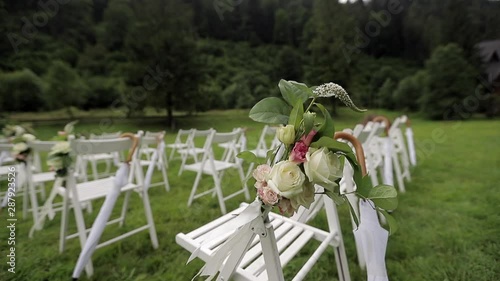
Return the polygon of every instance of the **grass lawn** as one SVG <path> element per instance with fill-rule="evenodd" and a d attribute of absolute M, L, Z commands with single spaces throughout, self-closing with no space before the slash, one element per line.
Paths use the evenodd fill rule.
<path fill-rule="evenodd" d="M 399 232 L 390 237 L 386 258 L 388 272 L 391 280 L 400 281 L 448 280 L 452 281 L 489 281 L 500 280 L 500 193 L 497 189 L 500 182 L 500 150 L 498 146 L 500 121 L 473 120 L 461 122 L 433 122 L 416 119 L 412 121 L 418 150 L 418 166 L 412 170 L 412 182 L 406 185 L 407 192 L 400 195 L 400 204 L 394 215 L 400 226 Z M 83 274 L 81 280 L 190 280 L 204 264 L 198 260 L 186 265 L 189 253 L 175 243 L 175 235 L 180 232 L 188 232 L 220 216 L 220 211 L 216 199 L 209 196 L 196 200 L 189 209 L 186 204 L 195 174 L 187 171 L 178 177 L 179 161 L 170 162 L 168 173 L 172 191 L 166 192 L 161 186 L 150 189 L 150 197 L 160 245 L 159 250 L 152 249 L 147 231 L 96 251 L 93 257 L 95 273 L 91 279 Z M 53 221 L 47 221 L 43 230 L 36 233 L 33 239 L 27 238 L 32 222 L 31 218 L 22 219 L 20 197 L 17 202 L 16 261 L 16 274 L 7 272 L 7 246 L 6 211 L 0 212 L 0 243 L 1 263 L 0 280 L 69 280 L 81 248 L 77 239 L 68 240 L 66 251 L 59 255 L 58 244 L 60 217 L 59 213 Z M 262 126 L 248 119 L 246 111 L 223 111 L 206 113 L 178 119 L 178 128 L 215 128 L 224 132 L 239 126 L 248 127 L 248 144 L 250 149 L 256 145 Z M 157 130 L 164 129 L 161 124 L 150 123 L 114 121 L 103 124 L 78 123 L 76 130 L 85 134 L 118 131 Z M 340 206 L 339 210 L 352 280 L 365 280 L 366 273 L 359 269 L 349 217 L 345 206 Z M 338 280 L 333 252 L 329 250 L 320 260 L 306 280 Z M 133 194 L 126 224 L 123 228 L 127 229 L 144 222 L 141 201 Z M 351 127 L 364 117 L 359 114 L 342 112 L 341 116 L 336 118 L 336 129 Z M 35 127 L 39 139 L 50 139 L 64 124 Z M 225 188 L 232 190 L 237 178 L 236 173 L 227 173 L 224 178 Z M 227 202 L 228 211 L 236 208 L 245 198 L 241 195 Z M 116 226 L 111 226 L 106 229 L 103 239 L 124 231 Z M 291 272 L 285 272 L 287 279 L 302 266 L 300 259 L 290 265 Z M 86 215 L 87 227 L 95 217 L 101 201 L 94 204 L 94 212 Z M 211 178 L 204 177 L 201 186 L 210 188 Z M 176 132 L 168 132 L 167 143 L 173 142 Z M 326 224 L 325 217 L 320 215 L 314 223 Z M 398 113 L 383 112 L 392 118 Z M 70 231 L 76 230 L 74 223 L 70 223 Z M 156 179 L 162 178 L 158 172 Z"/>

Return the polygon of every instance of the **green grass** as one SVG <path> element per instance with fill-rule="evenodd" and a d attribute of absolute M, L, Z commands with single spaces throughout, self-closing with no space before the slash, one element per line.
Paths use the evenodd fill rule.
<path fill-rule="evenodd" d="M 400 226 L 399 232 L 390 237 L 386 258 L 388 272 L 391 280 L 426 281 L 430 280 L 485 281 L 500 280 L 500 193 L 497 186 L 500 181 L 500 149 L 498 145 L 500 121 L 473 120 L 465 122 L 431 122 L 417 119 L 412 122 L 416 138 L 419 164 L 412 172 L 412 182 L 407 184 L 407 192 L 400 195 L 400 204 L 394 215 Z M 186 204 L 194 178 L 194 173 L 185 172 L 178 178 L 179 162 L 172 162 L 168 171 L 172 191 L 167 192 L 161 187 L 151 188 L 150 194 L 160 245 L 159 249 L 152 249 L 147 232 L 142 233 L 96 251 L 93 257 L 95 272 L 93 278 L 88 278 L 83 274 L 81 280 L 190 280 L 204 264 L 198 260 L 185 264 L 190 254 L 175 243 L 175 235 L 180 232 L 188 232 L 220 216 L 220 211 L 215 198 L 208 197 L 200 198 L 189 209 Z M 33 239 L 28 239 L 28 231 L 32 224 L 32 218 L 22 219 L 18 200 L 18 219 L 16 237 L 16 274 L 7 273 L 6 255 L 7 249 L 6 237 L 7 231 L 4 225 L 0 225 L 0 280 L 69 280 L 80 250 L 79 242 L 75 239 L 68 241 L 66 252 L 58 254 L 58 242 L 60 214 L 52 221 L 47 221 L 43 230 L 36 233 Z M 244 110 L 212 112 L 177 119 L 178 128 L 214 128 L 227 131 L 238 126 L 248 127 L 248 147 L 255 147 L 262 126 L 248 119 Z M 358 268 L 351 226 L 346 208 L 342 205 L 339 210 L 352 280 L 366 280 L 365 273 Z M 114 120 L 112 124 L 99 131 L 98 124 L 81 123 L 77 125 L 77 130 L 85 134 L 96 131 L 109 132 L 114 131 L 159 130 L 165 128 L 160 124 Z M 330 249 L 320 260 L 306 280 L 336 280 L 336 268 L 333 253 Z M 124 230 L 112 225 L 106 229 L 103 240 L 140 224 L 144 217 L 138 196 L 133 196 Z M 362 115 L 343 111 L 336 119 L 336 129 L 351 127 L 362 119 Z M 34 127 L 40 139 L 48 139 L 62 128 L 61 124 Z M 225 190 L 235 189 L 236 173 L 229 173 L 224 176 Z M 236 208 L 244 199 L 243 195 L 227 202 L 228 210 Z M 94 212 L 85 216 L 89 225 L 97 213 L 100 202 L 94 204 Z M 287 271 L 286 276 L 299 269 L 303 260 L 291 263 L 292 272 Z M 211 178 L 204 177 L 201 186 L 210 188 Z M 314 224 L 326 225 L 324 216 L 319 216 Z M 172 142 L 176 132 L 168 132 L 167 142 Z M 0 220 L 6 224 L 4 210 L 0 215 Z M 399 113 L 382 112 L 392 117 Z M 70 224 L 70 231 L 76 230 L 74 224 Z"/>

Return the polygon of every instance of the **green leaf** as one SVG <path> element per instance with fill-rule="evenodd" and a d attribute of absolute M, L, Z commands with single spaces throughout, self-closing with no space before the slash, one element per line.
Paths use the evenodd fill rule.
<path fill-rule="evenodd" d="M 372 190 L 372 185 L 370 177 L 368 175 L 363 177 L 361 177 L 358 181 L 355 176 L 356 189 L 356 193 L 364 198 L 368 198 L 371 190 Z"/>
<path fill-rule="evenodd" d="M 312 145 L 309 146 L 316 148 L 326 147 L 333 151 L 333 152 L 337 152 L 338 151 L 346 153 L 352 152 L 351 148 L 346 143 L 340 142 L 336 140 L 331 137 L 323 136 L 318 140 L 310 144 Z"/>
<path fill-rule="evenodd" d="M 304 126 L 304 135 L 308 135 L 311 130 L 313 129 L 314 125 L 315 117 L 315 113 L 307 112 L 303 114 Z"/>
<path fill-rule="evenodd" d="M 291 111 L 288 123 L 289 125 L 293 125 L 296 131 L 299 129 L 300 124 L 304 114 L 304 111 L 303 104 L 299 99 Z"/>
<path fill-rule="evenodd" d="M 309 88 L 306 84 L 290 80 L 288 82 L 292 84 L 294 86 L 300 90 L 304 93 L 307 93 L 308 97 L 314 97 L 313 89 Z M 308 99 L 306 99 L 302 101 L 304 102 Z"/>
<path fill-rule="evenodd" d="M 391 186 L 387 185 L 379 185 L 372 188 L 369 193 L 367 198 L 373 201 L 377 207 L 387 210 L 393 210 L 397 208 L 398 204 L 397 192 L 395 188 Z"/>
<path fill-rule="evenodd" d="M 242 159 L 246 162 L 251 163 L 258 163 L 258 159 L 256 155 L 253 153 L 249 151 L 245 151 L 238 153 L 237 156 L 238 157 Z"/>
<path fill-rule="evenodd" d="M 378 210 L 385 218 L 389 227 L 389 235 L 396 233 L 399 227 L 397 222 L 389 213 L 384 210 L 378 209 Z"/>
<path fill-rule="evenodd" d="M 289 116 L 291 109 L 286 102 L 279 98 L 275 97 L 269 97 L 263 99 L 253 106 L 254 107 L 250 110 L 249 117 L 253 120 L 259 122 L 271 124 L 287 124 Z"/>
<path fill-rule="evenodd" d="M 333 138 L 335 131 L 334 123 L 328 111 L 322 104 L 316 104 L 321 111 L 324 117 L 324 121 L 322 125 L 319 129 L 318 131 L 322 136 L 326 136 L 332 138 Z"/>
<path fill-rule="evenodd" d="M 282 95 L 285 100 L 289 105 L 294 106 L 297 102 L 299 99 L 303 103 L 310 97 L 309 93 L 310 89 L 306 87 L 308 86 L 303 87 L 298 84 L 301 84 L 296 82 L 292 83 L 294 81 L 288 81 L 281 79 L 278 85 L 279 88 Z"/>

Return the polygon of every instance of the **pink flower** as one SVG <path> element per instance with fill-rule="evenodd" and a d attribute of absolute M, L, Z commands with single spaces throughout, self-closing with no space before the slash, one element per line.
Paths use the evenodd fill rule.
<path fill-rule="evenodd" d="M 310 145 L 312 141 L 312 140 L 317 132 L 318 131 L 312 130 L 311 130 L 305 138 L 304 135 L 301 139 L 301 140 L 306 146 L 310 146 Z"/>
<path fill-rule="evenodd" d="M 306 161 L 306 157 L 305 156 L 309 148 L 304 142 L 300 141 L 299 141 L 297 142 L 296 142 L 292 150 L 290 155 L 289 160 L 295 162 L 302 163 Z"/>
<path fill-rule="evenodd" d="M 288 216 L 292 216 L 295 211 L 296 211 L 293 207 L 290 200 L 286 198 L 282 198 L 279 202 L 278 206 L 281 214 L 284 215 Z"/>
<path fill-rule="evenodd" d="M 270 166 L 266 164 L 262 164 L 262 165 L 257 166 L 255 170 L 253 172 L 253 177 L 259 182 L 265 181 L 271 170 L 271 168 Z"/>
<path fill-rule="evenodd" d="M 289 160 L 294 162 L 303 163 L 306 161 L 306 154 L 308 150 L 313 138 L 317 132 L 318 131 L 312 130 L 311 130 L 307 136 L 302 136 L 302 138 L 297 142 L 295 144 L 290 155 Z"/>
<path fill-rule="evenodd" d="M 278 203 L 280 199 L 280 196 L 269 188 L 264 188 L 258 191 L 259 195 L 259 196 L 263 202 L 263 203 L 267 205 L 272 206 Z"/>

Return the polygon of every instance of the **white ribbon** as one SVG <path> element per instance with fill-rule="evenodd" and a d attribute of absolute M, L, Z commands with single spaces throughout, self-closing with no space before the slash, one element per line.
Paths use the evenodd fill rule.
<path fill-rule="evenodd" d="M 214 253 L 210 259 L 200 270 L 193 280 L 198 276 L 210 276 L 205 280 L 209 281 L 213 279 L 217 272 L 221 271 L 233 273 L 238 264 L 238 263 L 224 263 L 225 260 L 240 260 L 245 253 L 249 244 L 253 239 L 255 235 L 251 228 L 259 220 L 263 221 L 261 209 L 262 203 L 257 199 L 247 206 L 235 219 L 214 231 L 210 234 L 209 238 L 205 239 L 191 255 L 187 263 L 199 256 L 201 248 L 205 247 L 221 236 L 235 230 L 229 237 Z"/>
<path fill-rule="evenodd" d="M 128 181 L 129 168 L 129 164 L 123 162 L 116 174 L 113 187 L 106 196 L 105 200 L 93 224 L 86 242 L 80 254 L 73 272 L 73 278 L 78 279 L 83 269 L 89 261 L 99 241 L 110 216 L 118 196 L 121 192 L 122 187 L 126 185 Z"/>
<path fill-rule="evenodd" d="M 416 166 L 417 162 L 416 155 L 415 147 L 414 143 L 413 132 L 411 127 L 407 127 L 405 131 L 407 142 L 410 160 L 412 166 Z"/>

